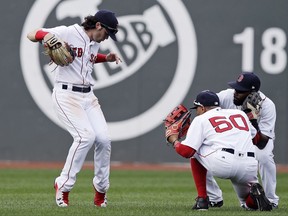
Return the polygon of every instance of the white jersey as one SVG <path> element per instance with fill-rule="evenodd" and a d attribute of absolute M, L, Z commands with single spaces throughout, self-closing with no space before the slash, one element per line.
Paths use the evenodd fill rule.
<path fill-rule="evenodd" d="M 187 132 L 186 139 L 181 142 L 183 144 L 191 147 L 196 150 L 199 155 L 205 157 L 215 152 L 224 148 L 230 148 L 240 152 L 255 152 L 255 147 L 252 142 L 252 137 L 254 137 L 256 133 L 255 128 L 251 125 L 249 120 L 247 116 L 243 111 L 235 109 L 222 109 L 218 107 L 208 111 L 201 115 L 195 117 L 192 122 Z"/>
<path fill-rule="evenodd" d="M 260 111 L 258 122 L 259 128 L 261 131 L 261 133 L 273 139 L 275 138 L 275 133 L 274 129 L 276 120 L 276 111 L 275 104 L 267 97 L 261 92 L 259 91 L 260 95 L 264 100 L 262 104 L 262 107 Z M 234 89 L 226 89 L 216 94 L 218 95 L 220 102 L 220 106 L 224 109 L 241 109 L 241 106 L 236 106 L 233 102 L 234 93 Z"/>
<path fill-rule="evenodd" d="M 69 26 L 60 26 L 53 28 L 47 28 L 43 30 L 54 34 L 61 39 L 71 45 L 76 54 L 75 59 L 72 64 L 64 67 L 57 67 L 55 71 L 55 83 L 68 83 L 76 85 L 81 85 L 90 86 L 94 85 L 94 80 L 92 76 L 93 68 L 93 64 L 95 63 L 100 45 L 99 43 L 90 40 L 90 39 L 81 26 L 76 24 Z"/>
<path fill-rule="evenodd" d="M 60 175 L 56 178 L 55 183 L 58 189 L 63 192 L 67 192 L 71 191 L 76 181 L 76 175 L 81 169 L 86 158 L 88 152 L 94 145 L 94 172 L 93 185 L 96 191 L 100 193 L 106 193 L 109 187 L 110 162 L 111 146 L 111 141 L 106 120 L 100 106 L 98 99 L 94 94 L 90 87 L 94 85 L 94 81 L 92 74 L 96 60 L 100 44 L 90 40 L 89 36 L 80 25 L 75 24 L 70 26 L 59 26 L 52 28 L 43 29 L 43 31 L 50 32 L 69 44 L 75 53 L 75 58 L 73 62 L 67 66 L 62 67 L 58 66 L 54 71 L 54 85 L 52 97 L 54 106 L 59 119 L 73 138 L 73 142 L 68 153 L 64 167 Z M 58 204 L 58 198 L 56 195 L 56 203 Z"/>
<path fill-rule="evenodd" d="M 271 138 L 268 142 L 265 148 L 261 150 L 256 147 L 255 152 L 256 158 L 258 162 L 259 170 L 258 170 L 261 177 L 264 190 L 267 197 L 273 204 L 277 206 L 280 198 L 276 194 L 276 166 L 274 160 L 274 156 L 273 152 L 274 146 L 275 132 L 274 132 L 276 120 L 276 111 L 275 104 L 267 97 L 263 93 L 259 91 L 260 95 L 264 100 L 260 112 L 258 123 L 261 133 Z M 241 109 L 241 106 L 237 106 L 233 103 L 234 95 L 234 89 L 228 89 L 221 91 L 217 94 L 219 98 L 220 102 L 220 106 L 224 109 Z M 223 200 L 222 193 L 214 179 L 212 179 L 212 176 L 207 175 L 208 181 L 211 184 L 207 184 L 207 190 L 209 197 L 212 201 L 216 201 Z"/>

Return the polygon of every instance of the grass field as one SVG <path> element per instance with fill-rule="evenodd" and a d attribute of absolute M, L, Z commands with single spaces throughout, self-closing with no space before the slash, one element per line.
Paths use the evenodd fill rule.
<path fill-rule="evenodd" d="M 235 194 L 229 180 L 217 180 L 223 191 L 224 199 L 224 206 L 221 208 L 211 208 L 207 211 L 192 211 L 191 207 L 194 203 L 194 199 L 196 196 L 196 192 L 190 171 L 147 171 L 111 170 L 111 185 L 108 194 L 108 208 L 97 208 L 93 206 L 93 199 L 94 193 L 91 181 L 93 174 L 91 170 L 86 169 L 81 171 L 78 177 L 76 185 L 70 194 L 70 206 L 67 208 L 60 208 L 56 206 L 54 199 L 54 191 L 53 186 L 54 178 L 59 174 L 59 170 L 9 169 L 0 169 L 0 216 L 7 216 L 25 215 L 34 216 L 62 215 L 77 216 L 83 215 L 112 216 L 167 216 L 211 215 L 215 216 L 266 215 L 277 215 L 281 216 L 288 215 L 288 174 L 278 174 L 278 185 L 277 192 L 280 197 L 281 201 L 278 209 L 271 212 L 249 212 L 240 208 Z"/>

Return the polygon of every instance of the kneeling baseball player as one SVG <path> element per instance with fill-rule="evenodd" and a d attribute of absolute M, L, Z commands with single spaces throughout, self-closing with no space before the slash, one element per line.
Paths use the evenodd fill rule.
<path fill-rule="evenodd" d="M 190 116 L 190 112 L 182 105 L 175 108 L 165 119 L 166 137 L 166 141 L 172 145 L 177 153 L 183 157 L 187 158 L 191 158 L 191 168 L 195 184 L 198 194 L 195 205 L 191 208 L 194 210 L 208 210 L 209 206 L 209 199 L 206 188 L 206 174 L 208 169 L 214 176 L 224 179 L 230 179 L 242 207 L 244 207 L 249 210 L 272 211 L 272 205 L 265 195 L 265 193 L 257 178 L 257 161 L 254 153 L 255 147 L 252 143 L 257 141 L 257 131 L 251 124 L 248 117 L 243 111 L 234 109 L 221 109 L 218 96 L 212 91 L 207 90 L 199 93 L 195 101 L 192 109 L 196 109 L 196 116 L 191 123 Z M 181 138 L 183 139 L 180 143 Z"/>

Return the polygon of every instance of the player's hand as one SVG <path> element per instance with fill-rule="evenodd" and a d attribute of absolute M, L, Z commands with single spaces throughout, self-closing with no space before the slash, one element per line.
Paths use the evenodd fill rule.
<path fill-rule="evenodd" d="M 116 64 L 119 64 L 119 62 L 123 62 L 122 61 L 119 56 L 115 53 L 110 53 L 106 55 L 106 60 L 109 62 L 116 62 Z"/>
<path fill-rule="evenodd" d="M 186 136 L 188 129 L 191 123 L 191 113 L 186 107 L 181 104 L 180 104 L 172 110 L 172 112 L 168 114 L 164 120 L 165 132 L 166 142 L 172 144 L 173 144 L 175 140 L 180 139 L 185 136 Z"/>
<path fill-rule="evenodd" d="M 174 135 L 170 135 L 167 139 L 168 142 L 172 144 L 174 144 L 177 139 L 178 141 L 178 134 L 172 134 Z"/>
<path fill-rule="evenodd" d="M 251 103 L 247 102 L 247 109 L 243 111 L 246 112 L 247 115 L 250 121 L 251 120 L 256 119 L 257 121 L 260 111 L 260 109 L 259 108 L 255 108 L 252 104 L 251 106 Z"/>
<path fill-rule="evenodd" d="M 260 92 L 251 92 L 246 98 L 244 101 L 241 109 L 246 113 L 249 118 L 249 120 L 256 119 L 258 119 L 260 112 L 260 110 L 262 106 L 263 101 L 264 101 L 261 97 L 259 93 Z"/>

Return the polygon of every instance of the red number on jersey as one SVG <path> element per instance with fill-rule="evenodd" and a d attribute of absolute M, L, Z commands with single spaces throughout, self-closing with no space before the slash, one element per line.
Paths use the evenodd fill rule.
<path fill-rule="evenodd" d="M 232 129 L 233 127 L 231 123 L 227 120 L 225 116 L 216 116 L 209 119 L 209 120 L 212 125 L 215 129 L 215 130 L 217 133 L 221 133 Z"/>
<path fill-rule="evenodd" d="M 235 114 L 237 115 L 230 115 L 228 120 L 225 116 L 216 116 L 209 119 L 209 120 L 211 124 L 215 129 L 215 130 L 217 133 L 221 133 L 233 129 L 233 127 L 238 129 L 248 131 L 249 129 L 247 122 L 243 116 L 239 114 Z"/>

